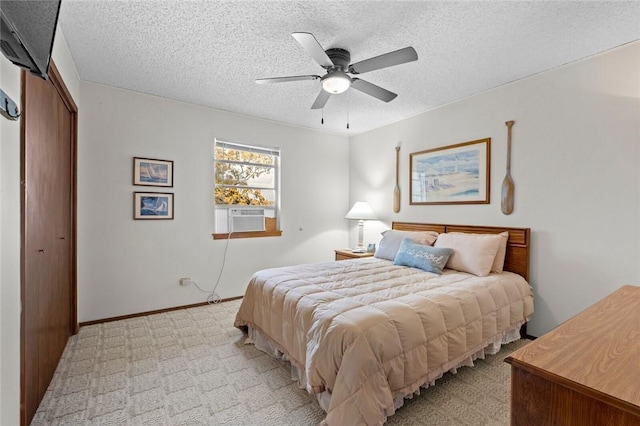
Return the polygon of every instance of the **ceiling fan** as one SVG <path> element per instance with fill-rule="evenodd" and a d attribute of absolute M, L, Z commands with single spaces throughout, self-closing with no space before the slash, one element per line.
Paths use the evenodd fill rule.
<path fill-rule="evenodd" d="M 314 36 L 310 33 L 302 32 L 295 32 L 291 34 L 314 59 L 327 71 L 324 76 L 314 75 L 306 75 L 259 79 L 255 80 L 257 84 L 276 83 L 306 80 L 321 80 L 322 88 L 311 109 L 322 109 L 332 94 L 344 93 L 350 87 L 388 103 L 398 96 L 397 94 L 361 79 L 347 75 L 350 74 L 356 75 L 417 60 L 418 56 L 413 47 L 408 47 L 358 62 L 350 65 L 351 56 L 349 51 L 339 48 L 332 48 L 325 51 Z"/>

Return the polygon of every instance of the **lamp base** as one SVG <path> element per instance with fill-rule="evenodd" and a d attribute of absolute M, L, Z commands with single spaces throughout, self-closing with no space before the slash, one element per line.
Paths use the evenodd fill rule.
<path fill-rule="evenodd" d="M 356 248 L 351 249 L 352 253 L 365 253 L 366 251 L 367 250 L 363 247 L 356 247 Z"/>

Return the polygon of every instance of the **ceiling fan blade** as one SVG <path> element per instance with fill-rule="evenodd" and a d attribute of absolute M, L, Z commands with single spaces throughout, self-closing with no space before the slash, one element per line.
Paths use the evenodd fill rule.
<path fill-rule="evenodd" d="M 368 82 L 354 77 L 351 87 L 369 95 L 385 102 L 389 102 L 397 97 L 397 94 L 394 93 Z"/>
<path fill-rule="evenodd" d="M 365 60 L 356 63 L 349 66 L 349 72 L 353 74 L 361 74 L 372 71 L 405 63 L 418 60 L 417 53 L 413 47 L 407 47 L 405 48 L 391 52 Z"/>
<path fill-rule="evenodd" d="M 295 81 L 312 80 L 316 80 L 322 78 L 317 75 L 300 75 L 302 76 L 297 76 L 281 77 L 273 78 L 257 79 L 254 81 L 258 84 L 277 83 Z"/>
<path fill-rule="evenodd" d="M 329 98 L 330 98 L 331 94 L 323 89 L 322 88 L 314 103 L 311 108 L 312 109 L 322 109 L 325 105 Z"/>
<path fill-rule="evenodd" d="M 330 68 L 334 66 L 334 64 L 317 40 L 311 33 L 301 32 L 295 32 L 291 34 L 302 46 L 312 58 L 318 62 L 323 68 Z"/>

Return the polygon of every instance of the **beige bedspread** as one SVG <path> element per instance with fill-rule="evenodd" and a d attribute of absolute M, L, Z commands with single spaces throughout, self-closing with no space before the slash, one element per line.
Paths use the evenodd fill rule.
<path fill-rule="evenodd" d="M 393 265 L 390 261 L 372 258 L 262 270 L 255 274 L 249 284 L 235 322 L 236 327 L 251 326 L 265 333 L 295 366 L 306 373 L 308 392 L 319 393 L 327 390 L 332 394 L 325 422 L 330 425 L 381 424 L 394 412 L 393 398 L 410 394 L 492 342 L 508 329 L 521 324 L 533 314 L 533 295 L 530 285 L 520 276 L 507 272 L 482 278 L 446 269 L 441 276 L 412 268 Z"/>

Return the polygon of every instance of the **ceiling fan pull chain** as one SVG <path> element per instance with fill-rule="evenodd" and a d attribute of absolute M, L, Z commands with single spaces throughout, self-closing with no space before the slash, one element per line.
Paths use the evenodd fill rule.
<path fill-rule="evenodd" d="M 323 126 L 324 122 L 323 114 L 324 112 L 324 108 L 322 108 L 321 112 L 322 110 L 322 114 L 321 123 Z"/>
<path fill-rule="evenodd" d="M 349 119 L 350 101 L 350 91 L 347 96 L 347 123 L 346 128 L 349 129 Z"/>

